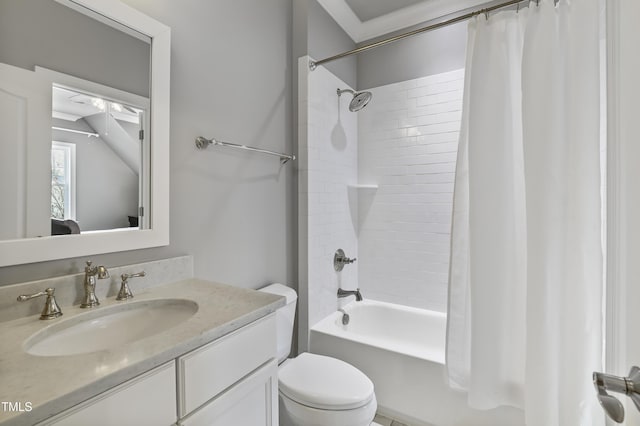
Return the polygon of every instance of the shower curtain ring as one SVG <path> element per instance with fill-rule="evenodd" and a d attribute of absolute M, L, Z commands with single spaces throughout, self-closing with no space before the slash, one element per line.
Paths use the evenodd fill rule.
<path fill-rule="evenodd" d="M 488 20 L 489 18 L 489 14 L 488 10 L 486 10 L 484 11 L 485 19 Z"/>

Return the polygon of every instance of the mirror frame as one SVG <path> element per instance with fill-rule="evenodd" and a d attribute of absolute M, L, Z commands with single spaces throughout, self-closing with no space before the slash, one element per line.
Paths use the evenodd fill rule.
<path fill-rule="evenodd" d="M 30 238 L 0 241 L 0 267 L 29 263 L 162 246 L 169 245 L 169 146 L 170 88 L 170 28 L 139 11 L 117 0 L 55 0 L 80 12 L 86 9 L 137 31 L 151 38 L 151 55 L 150 96 L 151 102 L 150 125 L 151 148 L 150 163 L 150 205 L 144 209 L 150 210 L 150 229 L 129 229 L 109 231 L 88 234 L 64 235 L 52 237 Z"/>

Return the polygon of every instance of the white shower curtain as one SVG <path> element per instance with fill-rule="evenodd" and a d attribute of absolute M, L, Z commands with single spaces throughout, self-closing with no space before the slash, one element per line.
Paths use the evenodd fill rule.
<path fill-rule="evenodd" d="M 599 2 L 595 0 L 560 0 L 556 7 L 553 0 L 542 0 L 539 5 L 532 1 L 528 8 L 477 17 L 469 25 L 464 105 L 455 182 L 446 360 L 450 386 L 466 391 L 471 407 L 487 409 L 505 405 L 523 408 L 528 426 L 574 426 L 605 424 L 591 381 L 591 372 L 601 369 L 602 347 L 602 269 L 599 128 Z"/>

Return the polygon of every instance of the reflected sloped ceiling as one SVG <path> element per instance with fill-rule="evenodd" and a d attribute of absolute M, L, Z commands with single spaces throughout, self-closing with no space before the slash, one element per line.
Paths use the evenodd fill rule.
<path fill-rule="evenodd" d="M 140 142 L 133 140 L 123 127 L 109 114 L 105 113 L 98 113 L 90 116 L 84 117 L 85 121 L 100 134 L 101 139 L 109 146 L 136 175 L 139 175 L 141 161 Z"/>
<path fill-rule="evenodd" d="M 100 138 L 137 176 L 140 172 L 141 154 L 140 141 L 135 138 L 122 125 L 139 127 L 139 115 L 143 110 L 126 105 L 109 101 L 71 89 L 54 86 L 52 90 L 52 118 L 76 122 L 82 120 L 96 133 L 100 134 Z M 108 103 L 112 107 L 106 108 Z"/>

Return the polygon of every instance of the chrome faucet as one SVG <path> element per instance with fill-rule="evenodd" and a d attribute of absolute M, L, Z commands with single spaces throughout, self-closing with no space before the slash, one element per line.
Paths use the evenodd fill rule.
<path fill-rule="evenodd" d="M 100 305 L 99 301 L 95 294 L 95 286 L 97 282 L 97 279 L 104 279 L 110 276 L 107 269 L 103 266 L 92 266 L 92 261 L 86 261 L 84 282 L 83 285 L 85 293 L 83 303 L 79 306 L 82 308 L 90 308 Z"/>
<path fill-rule="evenodd" d="M 357 300 L 358 302 L 363 300 L 363 298 L 360 292 L 359 288 L 354 291 L 349 291 L 339 288 L 337 294 L 339 298 L 347 297 L 353 294 L 356 298 L 356 302 Z"/>

